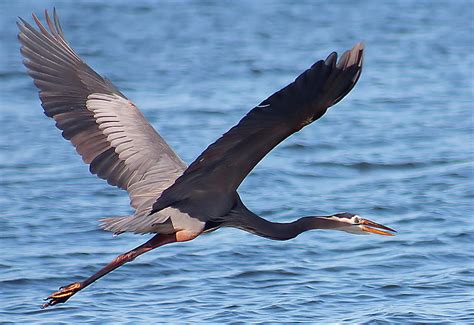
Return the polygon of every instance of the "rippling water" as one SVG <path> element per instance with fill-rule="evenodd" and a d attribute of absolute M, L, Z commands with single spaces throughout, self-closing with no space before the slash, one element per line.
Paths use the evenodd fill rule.
<path fill-rule="evenodd" d="M 0 185 L 0 322 L 225 322 L 287 322 L 291 321 L 369 323 L 470 323 L 474 322 L 473 261 L 474 224 L 473 147 L 473 1 L 403 1 L 384 3 L 373 1 L 341 1 L 317 5 L 312 1 L 203 1 L 199 2 L 105 1 L 1 1 L 0 99 Z M 283 143 L 262 162 L 239 189 L 247 206 L 268 219 L 284 221 L 303 215 L 351 211 L 399 230 L 397 237 L 356 236 L 339 232 L 313 231 L 287 242 L 269 241 L 238 230 L 224 229 L 191 242 L 167 246 L 137 259 L 72 298 L 67 304 L 40 311 L 41 299 L 60 286 L 89 276 L 118 254 L 143 243 L 148 237 L 125 234 L 115 238 L 97 228 L 97 218 L 129 213 L 128 195 L 95 178 L 42 112 L 36 92 L 22 65 L 16 35 L 15 18 L 57 6 L 67 38 L 84 59 L 100 73 L 108 76 L 132 99 L 184 160 L 190 163 L 206 146 L 238 121 L 249 109 L 333 50 L 343 51 L 362 39 L 366 44 L 365 70 L 355 90 L 325 117 Z"/>

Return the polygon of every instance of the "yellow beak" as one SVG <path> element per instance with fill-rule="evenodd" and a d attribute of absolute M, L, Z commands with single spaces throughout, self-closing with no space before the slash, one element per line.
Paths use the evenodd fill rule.
<path fill-rule="evenodd" d="M 394 236 L 396 235 L 392 233 L 397 231 L 385 226 L 366 219 L 364 219 L 360 222 L 361 228 L 364 232 L 365 232 L 377 234 L 387 236 Z M 388 230 L 389 232 L 381 230 L 380 229 Z"/>

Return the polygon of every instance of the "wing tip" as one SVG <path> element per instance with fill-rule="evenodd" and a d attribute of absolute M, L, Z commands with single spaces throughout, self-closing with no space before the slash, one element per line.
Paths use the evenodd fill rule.
<path fill-rule="evenodd" d="M 356 58 L 355 62 L 357 62 L 358 66 L 358 67 L 362 67 L 364 54 L 365 46 L 364 42 L 358 42 L 351 50 L 351 56 L 355 55 L 353 56 Z"/>
<path fill-rule="evenodd" d="M 363 55 L 365 47 L 364 42 L 358 42 L 349 50 L 345 51 L 336 64 L 336 70 L 339 71 L 335 73 L 331 83 L 331 89 L 329 97 L 329 107 L 334 105 L 347 95 L 352 89 L 358 81 L 361 75 L 363 62 Z"/>
<path fill-rule="evenodd" d="M 333 51 L 333 52 L 329 54 L 327 58 L 325 59 L 324 64 L 328 66 L 332 66 L 332 67 L 336 64 L 338 55 L 337 56 L 337 52 Z"/>
<path fill-rule="evenodd" d="M 31 15 L 34 21 L 41 32 L 46 35 L 51 34 L 55 36 L 60 36 L 64 39 L 63 35 L 61 25 L 59 21 L 59 16 L 57 12 L 56 7 L 53 7 L 53 11 L 52 16 L 46 8 L 44 11 L 44 16 L 47 27 L 49 27 L 49 31 L 45 28 L 41 20 L 37 14 L 33 12 Z M 25 20 L 18 15 L 16 23 L 19 29 L 20 29 L 20 33 L 25 32 L 25 30 L 36 30 L 36 28 L 31 25 Z"/>

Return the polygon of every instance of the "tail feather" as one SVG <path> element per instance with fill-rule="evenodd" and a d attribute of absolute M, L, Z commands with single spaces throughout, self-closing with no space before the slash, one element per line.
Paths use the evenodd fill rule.
<path fill-rule="evenodd" d="M 100 227 L 104 230 L 112 232 L 115 234 L 120 234 L 124 232 L 130 232 L 138 234 L 157 233 L 167 233 L 174 232 L 168 221 L 168 216 L 155 213 L 157 214 L 145 215 L 133 215 L 118 217 L 106 218 L 99 220 L 102 223 Z"/>
<path fill-rule="evenodd" d="M 100 219 L 99 221 L 101 222 L 100 228 L 106 231 L 109 231 L 114 233 L 114 235 L 118 235 L 122 233 L 127 231 L 127 226 L 133 218 L 133 216 L 124 216 L 120 217 L 116 217 Z"/>

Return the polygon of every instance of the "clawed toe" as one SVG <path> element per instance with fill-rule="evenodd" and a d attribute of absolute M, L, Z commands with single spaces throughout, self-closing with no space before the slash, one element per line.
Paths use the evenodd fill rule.
<path fill-rule="evenodd" d="M 51 295 L 44 299 L 44 300 L 48 301 L 42 305 L 42 308 L 47 308 L 47 307 L 55 305 L 59 303 L 64 303 L 72 296 L 77 292 L 82 289 L 82 284 L 78 282 L 62 287 L 60 287 L 59 291 L 52 293 Z"/>

